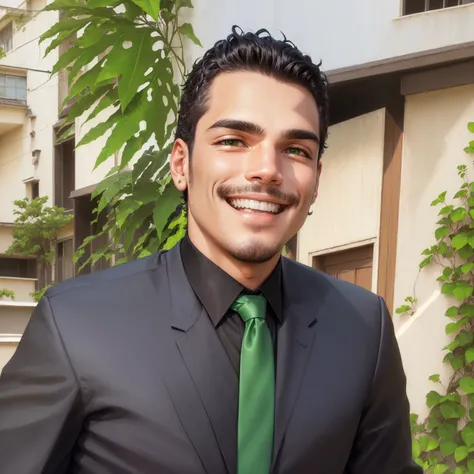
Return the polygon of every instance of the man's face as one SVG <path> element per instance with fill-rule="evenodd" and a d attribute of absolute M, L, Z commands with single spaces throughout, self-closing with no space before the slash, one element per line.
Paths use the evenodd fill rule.
<path fill-rule="evenodd" d="M 254 263 L 267 261 L 280 252 L 282 247 L 302 226 L 309 210 L 316 197 L 320 171 L 318 160 L 319 142 L 319 113 L 313 96 L 303 87 L 279 81 L 255 72 L 233 72 L 219 74 L 211 84 L 207 111 L 198 122 L 191 157 L 186 144 L 180 140 L 175 143 L 171 163 L 174 182 L 181 191 L 188 189 L 188 231 L 193 242 L 217 258 L 228 256 L 243 262 Z"/>

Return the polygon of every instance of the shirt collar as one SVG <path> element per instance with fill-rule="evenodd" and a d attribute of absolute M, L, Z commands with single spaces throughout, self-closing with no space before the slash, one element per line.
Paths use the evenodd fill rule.
<path fill-rule="evenodd" d="M 215 327 L 218 325 L 229 309 L 231 305 L 241 293 L 259 293 L 263 294 L 278 320 L 283 324 L 283 309 L 281 285 L 282 281 L 281 274 L 281 260 L 267 279 L 256 292 L 247 289 L 210 260 L 195 247 L 187 235 L 181 242 L 181 253 L 184 269 L 190 284 L 201 303 L 209 315 Z"/>

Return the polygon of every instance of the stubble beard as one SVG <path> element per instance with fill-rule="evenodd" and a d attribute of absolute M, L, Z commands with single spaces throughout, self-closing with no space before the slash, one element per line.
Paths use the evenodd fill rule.
<path fill-rule="evenodd" d="M 252 264 L 260 264 L 268 262 L 277 255 L 281 253 L 282 247 L 280 246 L 270 246 L 257 242 L 243 243 L 245 244 L 236 245 L 227 248 L 228 254 L 234 259 L 243 263 Z"/>

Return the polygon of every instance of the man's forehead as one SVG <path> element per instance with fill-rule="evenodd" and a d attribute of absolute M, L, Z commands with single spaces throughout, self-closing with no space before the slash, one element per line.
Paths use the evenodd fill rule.
<path fill-rule="evenodd" d="M 302 86 L 294 83 L 281 81 L 257 72 L 240 71 L 221 73 L 215 78 L 209 89 L 206 107 L 206 112 L 202 118 L 208 128 L 214 122 L 231 118 L 254 123 L 265 129 L 270 127 L 287 129 L 304 127 L 319 131 L 319 114 L 316 102 L 309 90 Z"/>

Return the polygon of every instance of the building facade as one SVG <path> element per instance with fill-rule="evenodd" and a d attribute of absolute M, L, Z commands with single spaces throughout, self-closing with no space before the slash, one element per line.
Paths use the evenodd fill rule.
<path fill-rule="evenodd" d="M 321 59 L 331 86 L 331 123 L 328 149 L 323 158 L 323 173 L 318 201 L 297 239 L 293 250 L 298 261 L 365 287 L 383 296 L 391 309 L 407 375 L 409 396 L 414 412 L 425 413 L 425 394 L 432 388 L 428 378 L 432 373 L 448 374 L 442 363 L 442 348 L 446 343 L 444 312 L 449 305 L 434 277 L 436 270 L 428 267 L 418 276 L 421 250 L 433 244 L 438 210 L 428 205 L 442 190 L 453 191 L 458 187 L 457 165 L 470 162 L 462 150 L 472 138 L 465 125 L 474 119 L 474 12 L 474 0 L 371 0 L 326 2 L 267 0 L 234 2 L 218 0 L 197 0 L 189 18 L 205 49 L 227 34 L 235 23 L 245 30 L 265 28 L 277 36 L 280 31 L 316 60 Z M 4 252 L 11 242 L 13 199 L 37 195 L 50 195 L 50 202 L 62 205 L 75 216 L 72 225 L 62 233 L 55 270 L 58 280 L 74 274 L 71 257 L 80 240 L 91 231 L 87 219 L 90 214 L 90 193 L 114 162 L 114 157 L 92 173 L 94 161 L 103 143 L 99 141 L 75 150 L 74 145 L 87 130 L 78 120 L 74 138 L 58 145 L 54 140 L 61 104 L 67 92 L 65 77 L 48 75 L 60 51 L 43 58 L 44 47 L 33 40 L 58 20 L 54 12 L 35 14 L 47 0 L 33 0 L 5 12 L 0 21 L 0 42 L 8 54 L 0 62 L 0 287 L 16 288 L 16 302 L 0 301 L 0 366 L 10 357 L 34 304 L 28 294 L 34 287 L 34 263 L 7 260 Z M 414 283 L 419 303 L 416 313 L 410 317 L 394 314 L 406 296 L 413 294 Z M 189 63 L 202 54 L 202 49 L 189 44 L 187 50 Z M 24 28 L 17 28 L 14 20 L 29 10 L 31 17 Z"/>

